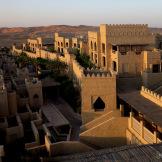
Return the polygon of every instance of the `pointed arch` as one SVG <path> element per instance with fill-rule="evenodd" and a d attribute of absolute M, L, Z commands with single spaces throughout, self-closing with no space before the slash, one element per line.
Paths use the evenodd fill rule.
<path fill-rule="evenodd" d="M 95 110 L 96 111 L 103 111 L 105 107 L 105 103 L 104 102 L 101 98 L 102 97 L 98 97 L 95 102 L 94 101 L 93 107 Z"/>

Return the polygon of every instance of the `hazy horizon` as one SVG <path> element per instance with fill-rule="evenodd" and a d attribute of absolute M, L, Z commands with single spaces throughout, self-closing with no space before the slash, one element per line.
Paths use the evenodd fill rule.
<path fill-rule="evenodd" d="M 1 3 L 0 8 L 0 27 L 34 27 L 56 25 L 66 25 L 77 26 L 79 25 L 98 26 L 101 24 L 147 24 L 151 27 L 162 27 L 162 0 L 138 0 L 134 1 L 126 0 L 83 0 L 79 1 L 69 0 L 18 0 L 10 1 L 12 0 L 0 0 Z"/>

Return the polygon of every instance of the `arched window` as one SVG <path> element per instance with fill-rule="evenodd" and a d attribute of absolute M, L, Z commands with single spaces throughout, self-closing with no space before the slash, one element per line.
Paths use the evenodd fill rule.
<path fill-rule="evenodd" d="M 97 45 L 95 41 L 94 45 L 94 49 L 96 52 L 97 48 Z"/>
<path fill-rule="evenodd" d="M 66 47 L 69 47 L 69 45 L 67 41 L 66 43 Z"/>
<path fill-rule="evenodd" d="M 102 53 L 105 53 L 106 47 L 105 43 L 102 43 Z"/>
<path fill-rule="evenodd" d="M 95 62 L 97 65 L 98 61 L 98 57 L 97 54 L 93 55 L 95 56 Z"/>
<path fill-rule="evenodd" d="M 58 47 L 58 51 L 60 54 L 60 47 Z"/>
<path fill-rule="evenodd" d="M 93 107 L 95 110 L 96 111 L 103 111 L 105 107 L 105 104 L 103 100 L 99 97 L 98 97 L 93 105 Z"/>
<path fill-rule="evenodd" d="M 73 45 L 73 46 L 75 49 L 77 45 L 76 44 L 75 42 Z"/>
<path fill-rule="evenodd" d="M 93 44 L 91 40 L 91 48 L 93 51 Z"/>
<path fill-rule="evenodd" d="M 103 67 L 107 66 L 106 65 L 106 59 L 103 55 L 103 61 L 102 59 L 103 63 Z"/>
<path fill-rule="evenodd" d="M 64 53 L 64 51 L 62 47 L 61 49 L 61 53 Z"/>

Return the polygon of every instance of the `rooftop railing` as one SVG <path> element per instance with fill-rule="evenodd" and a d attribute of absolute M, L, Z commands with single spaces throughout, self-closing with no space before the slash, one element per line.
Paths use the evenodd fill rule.
<path fill-rule="evenodd" d="M 143 121 L 140 121 L 140 122 L 136 119 L 133 117 L 132 111 L 130 114 L 129 123 L 129 130 L 144 144 L 149 144 L 158 143 L 162 142 L 162 140 L 159 139 L 157 135 L 157 133 L 158 132 L 154 131 L 154 133 L 153 133 L 148 129 L 144 126 Z"/>

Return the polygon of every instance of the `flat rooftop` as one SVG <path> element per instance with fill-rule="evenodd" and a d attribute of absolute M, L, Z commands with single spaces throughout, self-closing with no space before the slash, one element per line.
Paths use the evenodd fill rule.
<path fill-rule="evenodd" d="M 155 123 L 158 127 L 158 128 L 162 129 L 162 108 L 156 104 L 142 96 L 141 94 L 140 96 L 140 91 L 131 91 L 133 92 L 124 93 L 120 93 L 118 94 L 119 98 L 123 100 L 127 103 L 133 108 L 139 112 L 142 113 L 145 119 L 152 123 Z"/>
<path fill-rule="evenodd" d="M 55 106 L 54 104 L 49 104 L 51 103 L 48 104 L 41 107 L 43 108 L 41 108 L 43 113 L 52 126 L 57 127 L 65 125 L 69 125 L 69 122 L 68 121 Z"/>
<path fill-rule="evenodd" d="M 79 129 L 82 124 L 82 119 L 80 114 L 74 112 L 72 108 L 66 101 L 61 98 L 58 98 L 56 102 L 55 100 L 55 103 L 53 103 L 58 110 L 62 113 L 69 122 L 72 127 L 78 127 L 79 127 Z"/>
<path fill-rule="evenodd" d="M 141 161 L 150 162 L 161 162 L 162 160 L 162 145 L 160 144 L 158 145 L 139 145 L 141 146 L 135 145 L 127 145 L 125 146 L 108 149 L 99 150 L 82 153 L 79 153 L 71 155 L 58 157 L 54 158 L 53 161 L 58 162 L 100 162 L 129 162 L 143 162 Z"/>

